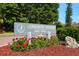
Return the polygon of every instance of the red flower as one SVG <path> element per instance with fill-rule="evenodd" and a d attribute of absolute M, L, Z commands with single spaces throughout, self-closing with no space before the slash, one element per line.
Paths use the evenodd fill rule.
<path fill-rule="evenodd" d="M 26 48 L 27 46 L 27 44 L 23 44 L 23 48 Z"/>
<path fill-rule="evenodd" d="M 20 45 L 18 44 L 17 43 L 16 48 L 20 48 Z"/>
<path fill-rule="evenodd" d="M 22 37 L 21 40 L 25 40 L 25 37 Z"/>

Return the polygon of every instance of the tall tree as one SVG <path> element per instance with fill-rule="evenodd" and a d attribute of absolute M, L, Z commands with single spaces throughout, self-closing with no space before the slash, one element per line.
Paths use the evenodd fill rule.
<path fill-rule="evenodd" d="M 0 30 L 3 26 L 5 29 L 6 30 L 10 30 L 8 31 L 13 30 L 14 24 L 14 22 L 26 22 L 33 23 L 48 24 L 56 24 L 58 20 L 58 12 L 59 4 L 57 3 L 52 3 L 54 4 L 50 3 L 44 3 L 46 4 L 38 3 L 40 4 L 34 3 L 30 3 L 32 4 L 26 3 L 20 3 L 22 4 L 18 3 L 12 3 L 14 4 L 10 3 L 4 3 L 0 4 L 0 21 L 1 19 L 0 24 L 1 24 L 0 28 L 1 26 Z"/>
<path fill-rule="evenodd" d="M 0 15 L 1 15 L 0 19 L 4 20 L 3 21 L 2 27 L 0 28 L 3 28 L 5 30 L 12 30 L 15 19 L 12 18 L 14 18 L 14 14 L 16 14 L 15 10 L 16 11 L 15 7 L 16 8 L 17 8 L 16 5 L 17 4 L 10 4 L 12 3 L 6 4 L 7 3 L 4 3 L 0 4 Z"/>
<path fill-rule="evenodd" d="M 71 19 L 72 13 L 72 4 L 71 3 L 67 3 L 67 7 L 66 14 L 66 26 L 71 26 L 72 22 L 72 17 Z"/>
<path fill-rule="evenodd" d="M 47 24 L 55 24 L 58 20 L 58 12 L 59 4 L 55 4 L 49 3 L 51 4 L 31 4 L 33 5 L 28 7 L 30 8 L 28 14 L 29 14 L 28 17 L 30 23 L 34 23 Z M 27 10 L 26 9 L 26 11 L 27 11 Z"/>

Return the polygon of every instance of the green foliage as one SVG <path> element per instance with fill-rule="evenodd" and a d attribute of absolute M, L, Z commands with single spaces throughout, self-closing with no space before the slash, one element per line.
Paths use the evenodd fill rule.
<path fill-rule="evenodd" d="M 50 39 L 42 38 L 34 39 L 31 41 L 31 45 L 29 45 L 27 39 L 25 38 L 26 39 L 21 38 L 13 41 L 12 45 L 10 46 L 12 50 L 17 51 L 28 51 L 32 49 L 43 48 L 53 45 L 58 45 L 59 43 L 59 41 L 57 37 L 53 37 Z M 25 45 L 22 44 L 27 44 Z"/>
<path fill-rule="evenodd" d="M 35 41 L 33 41 L 33 48 L 39 48 L 46 47 L 48 43 L 48 40 L 39 39 Z"/>
<path fill-rule="evenodd" d="M 60 22 L 58 22 L 56 26 L 58 28 L 64 27 L 66 25 Z"/>
<path fill-rule="evenodd" d="M 72 7 L 71 9 L 72 4 L 71 3 L 67 3 L 67 7 L 66 16 L 66 26 L 71 26 L 72 22 L 72 17 L 71 19 L 72 13 Z"/>
<path fill-rule="evenodd" d="M 59 4 L 55 3 L 51 4 L 53 3 L 47 4 L 48 3 L 43 4 L 41 3 L 37 4 L 33 3 L 35 4 L 31 3 L 31 4 L 26 3 L 28 4 L 24 3 L 12 3 L 14 4 L 10 3 L 1 3 L 0 6 L 0 19 L 4 20 L 3 21 L 3 24 L 0 20 L 0 24 L 1 23 L 4 25 L 2 26 L 6 28 L 3 30 L 12 31 L 13 31 L 14 23 L 15 22 L 25 22 L 34 23 L 49 24 L 53 24 L 53 21 L 55 24 L 58 20 L 58 12 Z"/>
<path fill-rule="evenodd" d="M 41 48 L 44 47 L 42 48 L 47 47 L 53 45 L 57 45 L 59 42 L 58 38 L 54 37 L 50 39 L 40 38 L 42 39 L 32 40 L 32 44 L 33 48 Z"/>
<path fill-rule="evenodd" d="M 20 38 L 16 40 L 15 38 L 11 46 L 10 47 L 12 50 L 17 51 L 22 51 L 26 50 L 27 47 L 27 50 L 29 46 L 27 41 L 26 38 Z"/>
<path fill-rule="evenodd" d="M 57 35 L 59 39 L 60 37 L 60 40 L 65 40 L 66 35 L 67 36 L 70 36 L 76 39 L 78 43 L 79 41 L 79 28 L 67 27 L 65 28 L 61 28 L 57 29 Z"/>

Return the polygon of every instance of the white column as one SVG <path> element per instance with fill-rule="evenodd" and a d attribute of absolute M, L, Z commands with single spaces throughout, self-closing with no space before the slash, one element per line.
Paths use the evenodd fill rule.
<path fill-rule="evenodd" d="M 27 35 L 27 39 L 29 42 L 29 44 L 31 44 L 31 40 L 32 36 L 31 37 L 31 32 L 28 32 Z"/>
<path fill-rule="evenodd" d="M 52 32 L 48 31 L 48 39 L 51 39 L 51 33 Z"/>

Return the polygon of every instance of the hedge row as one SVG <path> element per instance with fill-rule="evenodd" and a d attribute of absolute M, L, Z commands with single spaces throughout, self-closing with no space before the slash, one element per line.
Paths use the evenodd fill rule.
<path fill-rule="evenodd" d="M 57 29 L 57 35 L 60 40 L 65 40 L 66 35 L 67 36 L 70 36 L 76 39 L 78 43 L 79 41 L 79 28 L 67 27 L 65 28 L 61 28 Z"/>

